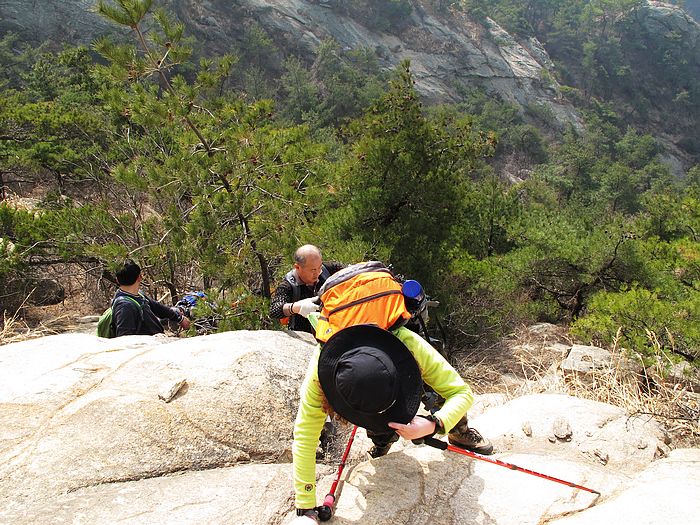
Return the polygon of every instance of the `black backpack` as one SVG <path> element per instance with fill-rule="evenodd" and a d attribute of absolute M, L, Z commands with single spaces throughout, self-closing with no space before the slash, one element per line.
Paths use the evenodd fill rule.
<path fill-rule="evenodd" d="M 114 299 L 110 307 L 106 310 L 103 313 L 100 317 L 97 324 L 97 337 L 112 338 L 116 337 L 116 329 L 113 317 L 113 308 L 114 304 L 118 299 L 123 298 L 132 302 L 138 306 L 141 317 L 141 323 L 143 320 L 143 307 L 137 300 L 129 296 L 121 295 Z"/>

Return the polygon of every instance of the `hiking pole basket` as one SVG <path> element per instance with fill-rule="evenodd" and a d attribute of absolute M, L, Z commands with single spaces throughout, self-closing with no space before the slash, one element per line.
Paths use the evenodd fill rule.
<path fill-rule="evenodd" d="M 330 492 L 326 496 L 324 499 L 323 505 L 317 508 L 318 514 L 320 521 L 328 521 L 332 516 L 336 498 L 335 492 L 344 468 L 358 427 L 354 425 L 348 442 L 337 471 L 336 476 L 331 486 Z"/>
<path fill-rule="evenodd" d="M 441 440 L 431 437 L 426 437 L 419 440 L 415 440 L 414 443 L 418 443 L 422 440 L 425 444 L 441 450 L 447 450 L 461 454 L 469 457 L 505 467 L 511 470 L 514 470 L 535 476 L 565 485 L 576 489 L 580 489 L 597 495 L 601 495 L 598 491 L 567 481 L 555 477 L 540 473 L 512 464 L 472 452 L 462 448 L 451 445 Z"/>

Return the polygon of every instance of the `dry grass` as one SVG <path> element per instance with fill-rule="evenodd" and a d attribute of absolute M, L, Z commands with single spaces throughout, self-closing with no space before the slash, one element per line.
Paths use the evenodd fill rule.
<path fill-rule="evenodd" d="M 7 313 L 3 313 L 2 323 L 0 327 L 0 345 L 8 344 L 42 337 L 59 333 L 65 330 L 63 324 L 64 316 L 47 321 L 40 322 L 35 326 L 30 326 L 25 319 L 21 318 L 18 312 L 8 318 Z"/>
<path fill-rule="evenodd" d="M 32 309 L 25 306 L 31 296 L 31 292 L 24 300 L 20 307 L 13 315 L 8 316 L 7 311 L 3 312 L 3 317 L 0 327 L 0 345 L 9 344 L 56 334 L 65 331 L 64 322 L 66 315 L 56 316 L 52 316 L 47 319 L 43 317 L 30 323 L 25 313 Z"/>
<path fill-rule="evenodd" d="M 615 343 L 610 350 L 612 357 L 609 365 L 585 374 L 564 374 L 559 367 L 566 353 L 561 350 L 572 345 L 565 332 L 554 332 L 536 335 L 524 328 L 502 342 L 485 348 L 454 353 L 456 368 L 478 394 L 493 392 L 504 394 L 509 399 L 525 394 L 546 392 L 561 393 L 618 406 L 631 416 L 646 415 L 657 420 L 672 439 L 672 447 L 700 447 L 700 395 L 666 377 L 666 367 L 669 363 L 654 335 L 650 333 L 649 338 L 657 354 L 654 366 L 645 366 L 639 355 L 632 355 Z"/>
<path fill-rule="evenodd" d="M 648 336 L 656 355 L 653 365 L 646 367 L 637 353 L 630 357 L 630 353 L 618 346 L 619 338 L 615 341 L 611 350 L 613 357 L 611 366 L 599 369 L 585 375 L 574 375 L 566 378 L 567 394 L 578 397 L 602 402 L 623 408 L 630 416 L 647 415 L 657 420 L 672 438 L 675 447 L 685 446 L 700 447 L 700 395 L 689 390 L 689 388 L 667 379 L 666 365 L 670 364 L 662 351 L 656 335 L 650 332 Z"/>
<path fill-rule="evenodd" d="M 549 372 L 553 365 L 558 365 L 564 356 L 563 349 L 572 346 L 563 329 L 550 324 L 550 328 L 541 333 L 534 332 L 524 326 L 501 341 L 487 346 L 458 351 L 453 354 L 452 363 L 477 394 L 499 392 L 511 398 L 521 394 L 522 384 L 537 383 Z"/>
<path fill-rule="evenodd" d="M 15 342 L 23 339 L 15 339 L 22 333 L 26 335 L 32 330 L 24 323 L 18 319 L 18 314 L 8 317 L 6 312 L 3 312 L 3 319 L 2 326 L 0 329 L 0 345 Z"/>

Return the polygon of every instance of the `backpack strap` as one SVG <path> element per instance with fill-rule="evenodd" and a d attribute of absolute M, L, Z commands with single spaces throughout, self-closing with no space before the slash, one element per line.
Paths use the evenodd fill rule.
<path fill-rule="evenodd" d="M 318 292 L 319 297 L 330 288 L 346 281 L 364 272 L 386 272 L 393 276 L 393 274 L 385 264 L 379 261 L 366 261 L 368 262 L 357 263 L 349 266 L 337 272 L 327 279 Z"/>
<path fill-rule="evenodd" d="M 299 300 L 301 296 L 301 288 L 304 284 L 300 282 L 296 275 L 295 271 L 292 268 L 285 276 L 285 280 L 290 284 L 292 291 L 292 297 L 291 302 L 293 303 Z M 296 318 L 294 313 L 288 317 L 288 322 L 287 326 L 290 330 L 294 330 L 296 327 Z"/>
<path fill-rule="evenodd" d="M 290 270 L 285 276 L 285 280 L 291 285 L 292 291 L 292 302 L 295 302 L 299 300 L 301 295 L 301 288 L 304 284 L 299 281 L 294 270 Z"/>
<path fill-rule="evenodd" d="M 133 303 L 138 307 L 141 314 L 142 319 L 143 317 L 143 307 L 141 303 L 134 298 L 128 295 L 119 295 L 113 300 L 112 304 L 114 304 L 118 299 L 123 298 L 128 300 Z M 139 293 L 139 296 L 145 299 L 143 295 Z"/>
<path fill-rule="evenodd" d="M 370 301 L 391 295 L 402 295 L 401 290 L 388 290 L 376 294 L 370 295 L 366 297 L 350 302 L 344 304 L 328 312 L 328 317 L 319 316 L 320 319 L 328 320 L 329 316 L 349 308 L 351 308 Z"/>
<path fill-rule="evenodd" d="M 322 264 L 321 271 L 321 273 L 319 277 L 319 281 L 323 286 L 330 276 L 330 272 L 326 266 Z M 319 293 L 320 295 L 320 290 Z"/>
<path fill-rule="evenodd" d="M 111 306 L 113 308 L 115 303 L 122 298 L 127 300 L 133 303 L 137 306 L 140 313 L 140 319 L 137 331 L 140 330 L 141 326 L 143 322 L 143 306 L 139 301 L 132 297 L 128 295 L 119 295 L 113 299 Z M 145 298 L 139 291 L 139 295 L 142 299 L 146 299 Z M 112 323 L 114 326 L 114 316 L 112 319 Z"/>

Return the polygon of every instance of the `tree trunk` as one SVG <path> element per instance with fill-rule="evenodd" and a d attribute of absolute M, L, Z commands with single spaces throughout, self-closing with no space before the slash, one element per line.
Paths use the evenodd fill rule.
<path fill-rule="evenodd" d="M 252 249 L 258 260 L 260 266 L 261 284 L 261 292 L 263 296 L 268 299 L 271 299 L 271 285 L 269 271 L 269 266 L 264 255 L 258 251 L 256 242 L 254 238 L 252 238 L 247 220 L 243 214 L 239 212 L 238 217 L 246 237 L 249 241 Z"/>
<path fill-rule="evenodd" d="M 173 305 L 177 304 L 178 297 L 177 292 L 177 288 L 174 283 L 176 282 L 175 270 L 172 257 L 169 253 L 167 259 L 170 277 L 169 282 L 166 283 L 171 295 L 171 300 Z"/>

